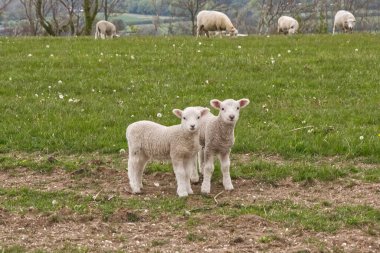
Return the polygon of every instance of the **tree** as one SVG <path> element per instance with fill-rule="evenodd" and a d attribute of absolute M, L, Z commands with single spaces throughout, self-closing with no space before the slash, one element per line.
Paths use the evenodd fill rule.
<path fill-rule="evenodd" d="M 109 18 L 110 13 L 114 12 L 115 8 L 119 4 L 120 0 L 102 0 L 101 7 L 99 8 L 104 10 L 104 19 L 106 20 L 110 19 Z"/>
<path fill-rule="evenodd" d="M 201 10 L 202 10 L 208 1 L 206 0 L 172 0 L 171 5 L 174 7 L 181 9 L 186 13 L 185 15 L 190 18 L 191 22 L 191 30 L 193 35 L 197 34 L 196 33 L 196 28 L 195 21 L 197 13 Z"/>
<path fill-rule="evenodd" d="M 0 15 L 6 8 L 6 7 L 14 0 L 0 0 Z"/>
<path fill-rule="evenodd" d="M 83 33 L 85 35 L 91 35 L 92 29 L 93 24 L 96 16 L 99 10 L 99 0 L 92 0 L 94 1 L 88 0 L 83 0 L 83 10 L 85 23 Z"/>
<path fill-rule="evenodd" d="M 30 0 L 20 0 L 20 2 L 22 5 L 23 6 L 26 18 L 28 20 L 29 26 L 29 31 L 31 35 L 37 35 L 39 24 L 39 22 L 36 22 L 37 18 L 36 13 L 34 7 L 35 5 L 34 1 Z"/>

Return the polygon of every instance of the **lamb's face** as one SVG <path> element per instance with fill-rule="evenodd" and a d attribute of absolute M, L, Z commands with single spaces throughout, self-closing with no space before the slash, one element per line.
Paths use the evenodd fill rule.
<path fill-rule="evenodd" d="M 344 23 L 344 27 L 349 30 L 352 31 L 355 25 L 356 21 L 355 19 L 351 18 L 349 19 L 347 19 Z"/>
<path fill-rule="evenodd" d="M 203 117 L 209 110 L 208 108 L 188 107 L 182 111 L 178 109 L 174 109 L 173 112 L 177 117 L 181 119 L 181 123 L 182 129 L 186 130 L 184 131 L 195 132 L 199 130 L 199 129 L 201 117 Z"/>
<path fill-rule="evenodd" d="M 230 36 L 237 36 L 238 34 L 238 30 L 234 27 L 232 27 L 229 32 Z"/>
<path fill-rule="evenodd" d="M 298 23 L 293 23 L 290 27 L 288 31 L 288 34 L 291 35 L 295 34 L 297 32 L 298 28 Z"/>
<path fill-rule="evenodd" d="M 249 100 L 247 99 L 242 99 L 235 101 L 237 100 L 229 99 L 225 100 L 222 102 L 216 99 L 214 99 L 210 101 L 211 106 L 219 110 L 219 117 L 221 117 L 222 121 L 228 124 L 234 124 L 238 121 L 240 112 L 240 109 L 243 108 L 249 104 Z"/>

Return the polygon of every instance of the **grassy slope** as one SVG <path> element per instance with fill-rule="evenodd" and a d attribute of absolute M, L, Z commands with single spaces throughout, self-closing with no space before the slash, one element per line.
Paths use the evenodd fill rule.
<path fill-rule="evenodd" d="M 210 99 L 240 98 L 247 97 L 252 102 L 243 112 L 236 130 L 236 141 L 234 152 L 253 152 L 276 153 L 290 157 L 317 155 L 325 156 L 340 155 L 347 157 L 364 157 L 373 162 L 379 162 L 380 147 L 379 86 L 380 78 L 375 67 L 379 65 L 378 48 L 379 36 L 364 34 L 348 35 L 304 36 L 288 37 L 280 36 L 227 39 L 195 39 L 191 37 L 133 37 L 104 41 L 95 41 L 91 38 L 0 38 L 0 60 L 2 64 L 0 89 L 2 118 L 0 122 L 0 151 L 35 151 L 73 153 L 100 151 L 113 153 L 126 146 L 124 134 L 126 126 L 131 122 L 142 119 L 153 120 L 163 124 L 175 124 L 179 121 L 171 113 L 172 109 L 195 105 L 207 106 Z M 290 130 L 301 127 L 308 127 L 295 131 Z M 160 111 L 162 118 L 155 117 Z M 65 98 L 59 99 L 61 93 Z"/>

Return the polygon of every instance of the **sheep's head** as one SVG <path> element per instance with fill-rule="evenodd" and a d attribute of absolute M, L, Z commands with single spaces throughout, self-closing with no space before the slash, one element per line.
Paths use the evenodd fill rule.
<path fill-rule="evenodd" d="M 183 110 L 183 111 L 179 109 L 174 109 L 173 112 L 177 117 L 181 119 L 181 125 L 184 130 L 191 132 L 195 132 L 199 130 L 199 127 L 201 118 L 209 112 L 209 108 L 197 107 L 188 107 Z"/>
<path fill-rule="evenodd" d="M 234 124 L 238 121 L 239 117 L 240 109 L 245 107 L 250 103 L 249 99 L 243 99 L 237 100 L 229 99 L 222 101 L 220 101 L 216 99 L 214 99 L 210 101 L 211 106 L 219 110 L 219 116 L 222 120 L 224 122 L 228 124 Z"/>

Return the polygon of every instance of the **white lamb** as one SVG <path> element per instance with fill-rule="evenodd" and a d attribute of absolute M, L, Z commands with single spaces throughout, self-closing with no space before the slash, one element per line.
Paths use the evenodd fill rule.
<path fill-rule="evenodd" d="M 238 30 L 234 27 L 231 21 L 227 16 L 227 15 L 221 12 L 215 11 L 211 11 L 203 10 L 198 13 L 197 18 L 197 37 L 199 37 L 202 31 L 203 32 L 209 37 L 209 31 L 214 31 L 219 32 L 220 38 L 222 35 L 221 31 L 226 31 L 230 36 L 234 36 L 238 34 Z"/>
<path fill-rule="evenodd" d="M 223 185 L 226 190 L 233 190 L 233 187 L 230 175 L 230 159 L 229 157 L 231 148 L 234 143 L 234 129 L 239 118 L 240 110 L 248 105 L 250 101 L 247 99 L 242 99 L 238 100 L 228 99 L 222 102 L 216 99 L 210 101 L 211 106 L 219 110 L 219 115 L 216 116 L 209 112 L 201 119 L 200 143 L 203 148 L 199 153 L 200 169 L 203 174 L 203 180 L 201 188 L 201 192 L 206 194 L 210 193 L 211 183 L 211 177 L 214 170 L 214 156 L 218 155 L 221 164 L 221 168 L 223 176 Z M 199 179 L 196 167 L 193 167 L 192 180 L 193 182 L 199 180 Z"/>
<path fill-rule="evenodd" d="M 95 29 L 95 39 L 100 38 L 104 39 L 108 37 L 113 38 L 118 36 L 116 33 L 116 28 L 114 24 L 110 22 L 105 20 L 100 20 L 102 21 L 97 22 Z"/>
<path fill-rule="evenodd" d="M 188 107 L 182 111 L 174 108 L 173 113 L 179 118 L 181 118 L 181 124 L 167 127 L 150 121 L 140 121 L 130 124 L 126 131 L 126 135 L 128 143 L 129 152 L 128 169 L 128 175 L 133 193 L 140 193 L 142 186 L 142 177 L 145 166 L 148 161 L 152 159 L 161 160 L 171 159 L 177 182 L 177 194 L 181 197 L 186 196 L 193 193 L 190 182 L 190 174 L 193 167 L 193 161 L 200 149 L 199 140 L 199 126 L 202 116 L 206 115 L 209 110 L 208 108 L 199 109 L 195 107 Z"/>
<path fill-rule="evenodd" d="M 291 17 L 287 16 L 281 16 L 278 20 L 278 33 L 282 32 L 282 33 L 291 35 L 295 34 L 298 30 L 299 26 L 299 24 L 297 20 Z"/>
<path fill-rule="evenodd" d="M 341 10 L 337 12 L 334 19 L 333 34 L 335 34 L 335 28 L 338 27 L 344 31 L 345 33 L 348 32 L 352 32 L 356 22 L 356 20 L 353 14 L 349 12 L 344 10 Z"/>

